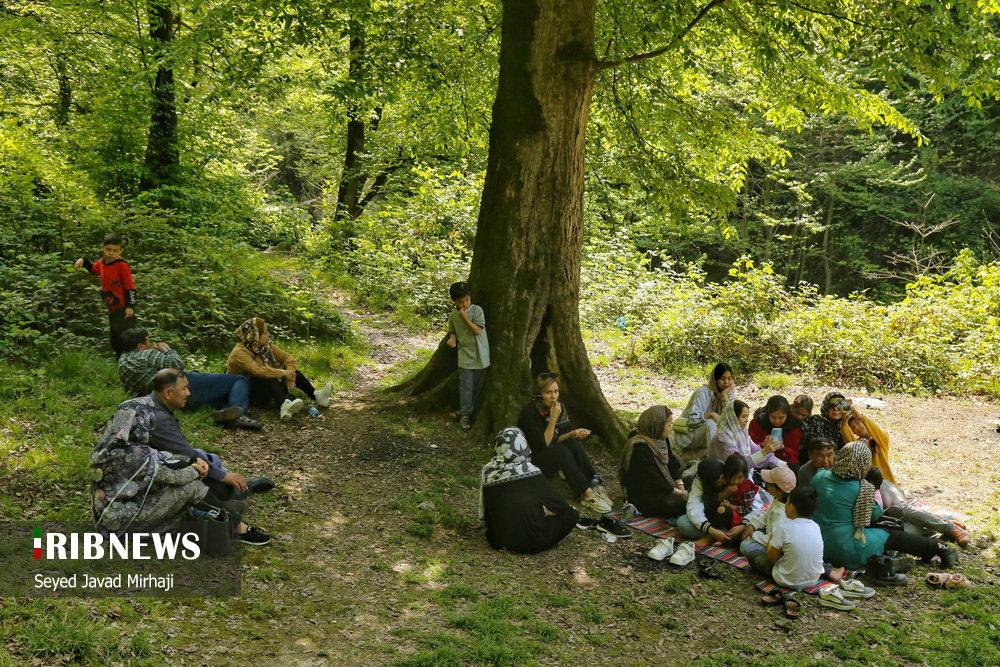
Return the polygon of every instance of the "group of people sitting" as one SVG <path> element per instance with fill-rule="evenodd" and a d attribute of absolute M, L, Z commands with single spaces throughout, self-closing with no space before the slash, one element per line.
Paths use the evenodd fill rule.
<path fill-rule="evenodd" d="M 694 560 L 696 547 L 723 544 L 744 553 L 753 567 L 789 590 L 802 590 L 825 578 L 840 585 L 824 588 L 820 603 L 839 609 L 852 609 L 851 597 L 869 597 L 875 591 L 845 576 L 845 571 L 866 568 L 876 585 L 902 585 L 913 555 L 946 568 L 958 562 L 958 552 L 946 541 L 965 546 L 971 538 L 961 521 L 944 519 L 909 506 L 890 469 L 888 436 L 839 392 L 828 393 L 815 415 L 811 397 L 802 394 L 792 402 L 775 395 L 756 411 L 735 396 L 733 373 L 728 363 L 716 365 L 706 384 L 695 391 L 678 420 L 661 404 L 644 410 L 620 456 L 617 476 L 625 495 L 624 519 L 638 514 L 672 522 L 687 540 L 674 550 L 672 538 L 655 546 L 649 556 L 683 565 Z M 621 523 L 604 517 L 597 521 L 584 519 L 545 479 L 562 476 L 582 506 L 603 516 L 613 507 L 581 443 L 592 433 L 577 426 L 559 396 L 559 375 L 543 374 L 537 380 L 538 395 L 520 411 L 517 428 L 504 429 L 497 437 L 495 457 L 483 467 L 480 512 L 491 547 L 519 553 L 536 553 L 554 546 L 574 528 L 595 528 L 622 538 L 631 534 Z"/>
<path fill-rule="evenodd" d="M 265 476 L 248 478 L 227 469 L 219 456 L 191 447 L 174 412 L 181 410 L 196 410 L 204 406 L 213 408 L 212 417 L 218 424 L 259 431 L 264 425 L 250 417 L 250 409 L 277 408 L 283 421 L 305 408 L 304 400 L 292 394 L 297 389 L 319 406 L 328 407 L 333 389 L 330 382 L 317 391 L 296 366 L 295 358 L 272 343 L 265 320 L 258 317 L 248 319 L 237 330 L 238 341 L 227 359 L 226 373 L 204 373 L 186 370 L 183 359 L 165 343 L 152 344 L 146 329 L 132 328 L 121 334 L 123 351 L 118 362 L 119 377 L 125 389 L 136 397 L 122 403 L 106 427 L 90 459 L 94 519 L 98 526 L 113 532 L 125 531 L 134 522 L 161 522 L 215 516 L 224 508 L 231 522 L 231 533 L 245 545 L 266 545 L 271 539 L 264 531 L 247 525 L 241 518 L 246 508 L 242 500 L 251 494 L 269 492 L 275 484 Z"/>

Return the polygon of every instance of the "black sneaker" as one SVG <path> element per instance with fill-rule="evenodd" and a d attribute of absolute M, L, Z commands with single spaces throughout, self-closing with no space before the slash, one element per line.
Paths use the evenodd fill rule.
<path fill-rule="evenodd" d="M 270 536 L 256 528 L 249 526 L 248 525 L 247 532 L 238 536 L 240 541 L 244 544 L 255 546 L 262 546 L 268 544 L 271 540 Z"/>
<path fill-rule="evenodd" d="M 233 420 L 230 421 L 225 425 L 231 428 L 238 428 L 248 430 L 259 431 L 263 429 L 263 424 L 257 421 L 253 420 L 246 416 L 241 414 L 240 416 Z"/>
<path fill-rule="evenodd" d="M 579 520 L 576 523 L 576 528 L 583 530 L 588 530 L 597 526 L 598 522 L 596 519 L 589 518 L 581 516 Z"/>
<path fill-rule="evenodd" d="M 239 500 L 246 498 L 253 494 L 259 494 L 271 491 L 275 485 L 273 481 L 266 477 L 253 477 L 246 480 L 247 485 L 247 489 L 233 491 L 232 498 Z"/>
<path fill-rule="evenodd" d="M 596 528 L 599 532 L 610 534 L 619 539 L 630 539 L 633 533 L 619 522 L 604 515 L 597 523 Z"/>
<path fill-rule="evenodd" d="M 238 406 L 231 406 L 221 410 L 216 410 L 211 413 L 211 417 L 216 424 L 227 424 L 236 420 L 243 415 L 243 409 Z"/>

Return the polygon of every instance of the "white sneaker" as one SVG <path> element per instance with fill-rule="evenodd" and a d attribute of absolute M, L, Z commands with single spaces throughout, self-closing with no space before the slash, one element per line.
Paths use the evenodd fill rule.
<path fill-rule="evenodd" d="M 671 556 L 674 552 L 674 537 L 658 540 L 656 545 L 647 553 L 647 556 L 653 560 L 660 561 L 664 560 L 667 556 Z"/>
<path fill-rule="evenodd" d="M 603 487 L 598 487 L 595 492 L 609 505 L 613 507 L 614 503 Z"/>
<path fill-rule="evenodd" d="M 851 601 L 846 599 L 837 586 L 832 585 L 822 588 L 819 592 L 819 605 L 842 611 L 850 611 L 855 609 L 855 604 Z"/>
<path fill-rule="evenodd" d="M 581 504 L 595 512 L 602 515 L 611 512 L 613 508 L 611 504 L 602 498 L 595 492 L 591 497 L 587 498 L 585 497 L 580 500 Z"/>
<path fill-rule="evenodd" d="M 848 598 L 854 598 L 865 599 L 873 597 L 876 593 L 875 589 L 870 587 L 865 586 L 862 582 L 855 579 L 842 579 L 839 583 L 839 588 L 843 597 Z"/>
<path fill-rule="evenodd" d="M 317 404 L 322 407 L 329 407 L 329 404 L 333 389 L 332 382 L 327 382 L 322 389 L 315 393 Z"/>
<path fill-rule="evenodd" d="M 304 403 L 302 399 L 296 399 L 294 400 L 286 399 L 280 409 L 280 418 L 283 422 L 289 419 L 304 408 Z"/>
<path fill-rule="evenodd" d="M 694 561 L 696 552 L 695 544 L 689 541 L 681 544 L 674 552 L 669 561 L 672 564 L 680 566 L 685 566 Z"/>

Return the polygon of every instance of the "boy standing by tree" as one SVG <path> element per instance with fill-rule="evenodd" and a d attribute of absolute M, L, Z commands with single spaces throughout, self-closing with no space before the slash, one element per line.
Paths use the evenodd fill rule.
<path fill-rule="evenodd" d="M 457 282 L 450 287 L 450 296 L 454 303 L 456 310 L 449 315 L 448 328 L 449 337 L 447 342 L 450 347 L 457 348 L 460 386 L 460 423 L 463 430 L 468 430 L 483 387 L 486 371 L 490 364 L 489 345 L 485 327 L 485 317 L 482 308 L 471 303 L 471 293 L 465 282 Z"/>
<path fill-rule="evenodd" d="M 127 350 L 121 335 L 127 330 L 136 326 L 134 316 L 134 308 L 136 301 L 136 291 L 130 267 L 121 257 L 123 250 L 122 237 L 117 233 L 108 233 L 102 243 L 104 258 L 95 264 L 81 257 L 74 264 L 75 269 L 85 268 L 89 272 L 101 277 L 101 295 L 108 307 L 108 318 L 111 343 L 118 359 Z"/>

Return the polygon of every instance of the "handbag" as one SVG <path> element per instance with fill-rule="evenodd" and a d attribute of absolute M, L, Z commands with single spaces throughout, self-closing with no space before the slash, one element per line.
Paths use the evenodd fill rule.
<path fill-rule="evenodd" d="M 688 434 L 689 432 L 686 421 L 686 418 L 683 417 L 679 417 L 673 421 L 672 425 L 672 429 L 675 433 L 684 434 Z"/>
<path fill-rule="evenodd" d="M 192 532 L 196 534 L 203 554 L 217 558 L 225 558 L 234 554 L 238 548 L 233 544 L 235 536 L 234 518 L 230 514 L 227 509 L 212 506 L 203 501 L 188 507 Z M 238 527 L 238 516 L 235 521 Z"/>

